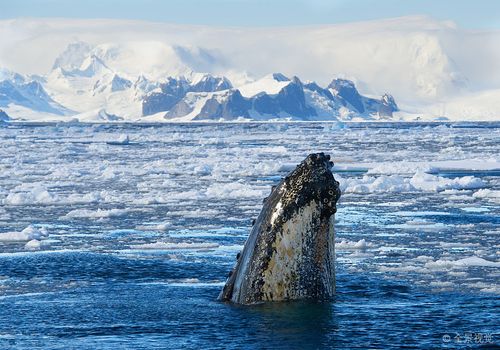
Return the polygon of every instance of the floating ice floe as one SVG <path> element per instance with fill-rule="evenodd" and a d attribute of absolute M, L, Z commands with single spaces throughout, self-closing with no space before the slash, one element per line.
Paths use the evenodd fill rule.
<path fill-rule="evenodd" d="M 480 188 L 486 186 L 486 183 L 482 180 L 473 176 L 457 177 L 453 179 L 450 179 L 434 175 L 428 174 L 422 171 L 417 171 L 414 176 L 410 179 L 410 183 L 414 188 L 425 191 L 432 191 L 439 192 L 445 190 L 455 189 L 459 190 L 466 189 L 475 189 Z"/>
<path fill-rule="evenodd" d="M 434 270 L 445 270 L 450 268 L 471 267 L 500 267 L 500 262 L 491 261 L 475 256 L 471 256 L 473 257 L 469 257 L 457 260 L 453 260 L 439 259 L 435 261 L 431 261 L 427 262 L 424 266 L 429 269 Z"/>
<path fill-rule="evenodd" d="M 415 189 L 408 183 L 406 179 L 398 175 L 392 175 L 390 176 L 382 175 L 378 177 L 364 176 L 360 179 L 354 178 L 345 178 L 335 175 L 336 179 L 340 182 L 341 191 L 345 193 L 365 193 L 388 192 L 409 192 Z"/>
<path fill-rule="evenodd" d="M 378 266 L 377 270 L 381 272 L 400 273 L 428 273 L 428 270 L 419 266 L 402 264 L 403 265 L 397 266 Z"/>
<path fill-rule="evenodd" d="M 458 177 L 451 179 L 429 174 L 422 171 L 417 171 L 410 179 L 399 175 L 381 175 L 377 177 L 365 175 L 361 179 L 357 178 L 344 178 L 338 175 L 334 175 L 340 183 L 341 190 L 345 193 L 371 193 L 394 192 L 415 192 L 419 191 L 432 192 L 438 192 L 455 189 L 455 190 L 474 189 L 485 187 L 487 184 L 482 180 L 473 176 Z"/>
<path fill-rule="evenodd" d="M 161 281 L 145 282 L 140 284 L 147 285 L 165 285 L 177 287 L 207 287 L 224 286 L 225 281 L 214 280 L 208 281 L 201 281 L 197 278 L 184 278 L 180 279 L 169 279 L 165 281 Z"/>
<path fill-rule="evenodd" d="M 479 243 L 456 242 L 439 242 L 439 245 L 444 248 L 461 249 L 473 249 L 481 246 L 480 245 Z"/>
<path fill-rule="evenodd" d="M 488 171 L 495 171 L 500 169 L 500 160 L 493 158 L 480 158 L 476 157 L 471 159 L 452 160 L 418 161 L 412 161 L 404 160 L 396 162 L 391 162 L 385 161 L 373 163 L 374 162 L 350 163 L 337 162 L 334 167 L 334 172 L 338 170 L 347 171 L 365 171 L 369 174 L 384 174 L 388 175 L 395 174 L 413 174 L 420 171 L 428 173 L 451 172 L 461 172 Z"/>
<path fill-rule="evenodd" d="M 216 281 L 218 280 L 210 281 L 201 281 L 197 278 L 185 278 L 183 279 L 170 279 L 167 284 L 171 286 L 184 287 L 192 287 L 213 286 L 222 286 L 226 283 L 223 281 Z"/>
<path fill-rule="evenodd" d="M 406 225 L 421 226 L 433 225 L 436 223 L 424 220 L 410 220 L 405 222 Z"/>
<path fill-rule="evenodd" d="M 41 241 L 36 239 L 33 239 L 29 241 L 25 244 L 25 249 L 30 250 L 35 250 L 40 249 L 41 245 Z"/>
<path fill-rule="evenodd" d="M 141 249 L 150 250 L 177 250 L 175 249 L 184 250 L 194 250 L 209 249 L 218 248 L 220 244 L 214 243 L 198 243 L 182 242 L 178 243 L 162 242 L 156 242 L 154 243 L 149 243 L 133 245 L 130 245 L 130 248 L 134 249 L 143 250 Z"/>
<path fill-rule="evenodd" d="M 453 287 L 454 284 L 452 282 L 448 281 L 433 281 L 428 284 L 432 287 L 441 288 L 448 288 Z"/>
<path fill-rule="evenodd" d="M 107 141 L 106 143 L 110 145 L 128 145 L 130 142 L 129 136 L 126 134 L 122 134 L 115 140 Z"/>
<path fill-rule="evenodd" d="M 383 174 L 387 175 L 400 174 L 412 174 L 418 171 L 422 171 L 429 172 L 433 170 L 432 166 L 428 164 L 422 163 L 399 162 L 389 163 L 386 162 L 381 164 L 371 166 L 367 170 L 367 174 Z"/>
<path fill-rule="evenodd" d="M 169 211 L 169 215 L 184 218 L 194 218 L 205 217 L 212 218 L 221 214 L 221 212 L 215 209 L 193 209 L 191 210 L 173 210 Z"/>
<path fill-rule="evenodd" d="M 373 246 L 373 244 L 372 243 L 368 243 L 365 239 L 362 239 L 358 241 L 357 242 L 344 240 L 335 243 L 335 247 L 336 249 L 345 250 L 357 250 L 355 249 L 363 250 Z"/>
<path fill-rule="evenodd" d="M 49 235 L 46 229 L 42 227 L 43 228 L 37 228 L 31 225 L 22 230 L 18 232 L 8 232 L 0 233 L 0 242 L 20 242 L 29 241 L 30 245 L 27 245 L 27 248 L 39 248 L 41 240 L 48 237 Z"/>
<path fill-rule="evenodd" d="M 136 230 L 149 231 L 166 231 L 173 225 L 169 222 L 164 222 L 160 223 L 149 223 L 141 225 L 137 225 L 135 228 Z"/>
<path fill-rule="evenodd" d="M 209 186 L 206 191 L 206 196 L 210 198 L 259 198 L 263 196 L 269 189 L 267 188 L 257 189 L 245 184 L 237 182 L 231 183 L 215 183 Z"/>
<path fill-rule="evenodd" d="M 100 178 L 104 180 L 112 180 L 116 178 L 118 174 L 116 170 L 110 167 L 106 167 L 102 172 Z"/>
<path fill-rule="evenodd" d="M 483 198 L 493 202 L 500 203 L 500 191 L 498 190 L 485 189 L 481 189 L 477 191 L 472 195 L 475 198 Z"/>
<path fill-rule="evenodd" d="M 466 212 L 477 213 L 482 213 L 489 212 L 490 210 L 490 209 L 483 207 L 462 207 L 459 209 Z"/>
<path fill-rule="evenodd" d="M 142 198 L 132 199 L 130 203 L 141 205 L 160 204 L 177 203 L 181 201 L 184 203 L 188 203 L 190 201 L 197 201 L 203 199 L 204 197 L 199 191 L 195 190 L 187 190 L 185 191 L 168 193 L 166 194 L 155 191 L 151 191 L 149 195 Z"/>
<path fill-rule="evenodd" d="M 54 196 L 48 192 L 46 188 L 39 184 L 21 184 L 13 189 L 7 196 L 3 201 L 4 204 L 11 205 L 39 204 L 51 204 L 55 202 Z"/>
<path fill-rule="evenodd" d="M 127 209 L 102 209 L 98 208 L 97 210 L 81 209 L 76 209 L 69 212 L 62 218 L 106 218 L 123 216 L 127 214 L 133 210 Z"/>
<path fill-rule="evenodd" d="M 43 184 L 39 183 L 29 184 L 31 183 L 24 183 L 13 188 L 5 198 L 1 202 L 6 205 L 16 206 L 29 205 L 65 205 L 70 204 L 93 203 L 106 199 L 106 191 L 88 193 L 86 194 L 75 193 L 62 196 L 51 193 Z"/>
<path fill-rule="evenodd" d="M 166 231 L 171 225 L 171 223 L 169 222 L 164 222 L 162 223 L 156 224 L 157 225 L 153 226 L 154 228 L 155 229 L 161 231 Z"/>
<path fill-rule="evenodd" d="M 490 284 L 482 282 L 475 282 L 477 283 L 472 283 L 466 284 L 470 287 L 479 289 L 482 292 L 487 293 L 500 294 L 500 285 L 496 284 Z"/>

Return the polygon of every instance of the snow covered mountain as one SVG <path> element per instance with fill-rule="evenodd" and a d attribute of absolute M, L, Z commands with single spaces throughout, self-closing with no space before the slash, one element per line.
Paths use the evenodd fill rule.
<path fill-rule="evenodd" d="M 72 43 L 56 58 L 51 71 L 45 76 L 24 76 L 4 69 L 0 83 L 0 104 L 14 119 L 31 120 L 73 120 L 103 122 L 112 121 L 137 121 L 248 120 L 368 120 L 391 117 L 398 108 L 391 96 L 378 99 L 362 96 L 351 80 L 335 79 L 324 89 L 314 82 L 303 83 L 298 77 L 289 78 L 280 73 L 269 74 L 260 79 L 234 86 L 226 76 L 195 72 L 190 65 L 184 65 L 177 76 L 157 73 L 145 75 L 136 64 L 137 49 L 127 45 L 105 44 L 94 47 L 81 41 Z M 165 47 L 156 43 L 152 46 L 163 53 L 170 51 Z M 135 62 L 130 69 L 127 62 Z M 188 54 L 183 51 L 184 58 Z M 192 57 L 186 60 L 192 62 Z"/>
<path fill-rule="evenodd" d="M 187 93 L 202 93 L 213 92 L 231 89 L 232 85 L 228 79 L 224 77 L 218 77 L 207 74 L 196 74 L 191 81 L 185 77 L 173 78 L 175 77 L 168 77 L 164 82 L 159 84 L 159 91 L 156 90 L 146 95 L 142 101 L 142 107 L 143 115 L 150 115 L 164 111 L 168 111 L 172 108 L 185 97 Z"/>
<path fill-rule="evenodd" d="M 45 114 L 49 114 L 61 116 L 70 115 L 72 111 L 53 100 L 43 87 L 44 79 L 39 77 L 28 77 L 3 69 L 0 75 L 2 78 L 0 81 L 0 106 L 9 111 L 13 111 L 14 118 L 17 113 L 24 111 L 31 111 Z"/>
<path fill-rule="evenodd" d="M 10 120 L 10 118 L 4 111 L 0 109 L 0 122 L 5 122 Z"/>
<path fill-rule="evenodd" d="M 397 110 L 397 106 L 391 96 L 387 95 L 385 99 L 378 100 L 361 96 L 357 91 L 352 81 L 342 80 L 352 86 L 350 91 L 356 98 L 349 99 L 350 95 L 345 96 L 331 88 L 321 88 L 315 83 L 303 84 L 298 77 L 289 78 L 279 73 L 274 73 L 252 83 L 236 88 L 230 88 L 226 85 L 224 89 L 215 89 L 194 92 L 188 88 L 183 90 L 181 94 L 174 95 L 170 93 L 153 93 L 154 99 L 154 106 L 163 106 L 167 112 L 164 118 L 178 120 L 232 120 L 239 119 L 262 120 L 345 120 L 356 119 L 369 120 L 392 117 L 392 113 Z M 143 111 L 151 110 L 151 100 L 147 95 L 143 103 Z M 162 98 L 166 102 L 161 105 Z M 338 81 L 334 80 L 331 85 Z M 178 86 L 183 84 L 172 84 Z"/>
<path fill-rule="evenodd" d="M 157 88 L 169 77 L 192 79 L 193 72 L 204 72 L 217 77 L 226 77 L 244 98 L 251 98 L 252 89 L 258 89 L 262 77 L 272 72 L 281 72 L 290 77 L 297 74 L 307 86 L 309 79 L 326 88 L 333 77 L 353 81 L 360 95 L 377 99 L 389 90 L 394 97 L 400 110 L 392 118 L 409 120 L 445 117 L 451 120 L 499 120 L 500 114 L 500 48 L 497 44 L 500 39 L 500 31 L 463 29 L 450 21 L 437 20 L 423 15 L 380 20 L 329 25 L 265 28 L 232 28 L 183 25 L 122 20 L 32 19 L 0 20 L 0 65 L 21 73 L 43 75 L 48 80 L 42 86 L 53 100 L 70 109 L 81 113 L 104 108 L 109 113 L 130 120 L 142 116 L 142 96 Z M 357 110 L 362 107 L 359 101 L 348 104 Z M 286 83 L 278 80 L 273 88 L 278 89 Z M 327 96 L 321 103 L 332 103 Z"/>

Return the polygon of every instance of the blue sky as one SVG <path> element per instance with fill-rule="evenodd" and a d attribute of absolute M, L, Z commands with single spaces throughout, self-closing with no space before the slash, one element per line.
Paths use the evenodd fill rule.
<path fill-rule="evenodd" d="M 277 26 L 339 23 L 420 14 L 429 15 L 438 19 L 449 19 L 466 28 L 500 28 L 500 1 L 496 0 L 139 0 L 80 0 L 76 1 L 66 0 L 0 0 L 0 18 L 35 17 L 109 18 L 135 19 L 175 23 L 241 26 Z"/>

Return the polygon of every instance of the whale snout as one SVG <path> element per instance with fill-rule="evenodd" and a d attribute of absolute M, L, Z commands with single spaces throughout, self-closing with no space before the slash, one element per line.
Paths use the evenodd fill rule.
<path fill-rule="evenodd" d="M 335 293 L 335 260 L 333 218 L 336 211 L 336 204 L 340 196 L 339 183 L 335 180 L 331 171 L 333 164 L 330 160 L 330 156 L 323 153 L 311 154 L 280 182 L 264 202 L 263 207 L 255 223 L 232 273 L 219 297 L 220 300 L 244 304 L 250 304 L 258 302 L 303 299 L 330 299 Z"/>

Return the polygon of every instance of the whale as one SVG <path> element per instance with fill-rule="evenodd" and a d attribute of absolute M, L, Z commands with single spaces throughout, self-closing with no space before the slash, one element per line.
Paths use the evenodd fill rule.
<path fill-rule="evenodd" d="M 268 302 L 299 300 L 331 300 L 335 294 L 335 241 L 334 222 L 337 204 L 341 194 L 339 186 L 332 173 L 333 163 L 328 155 L 321 153 L 314 153 L 309 155 L 292 171 L 276 185 L 272 187 L 271 194 L 263 200 L 262 210 L 255 221 L 242 250 L 237 256 L 235 265 L 231 271 L 223 288 L 218 297 L 220 301 L 246 305 Z"/>

